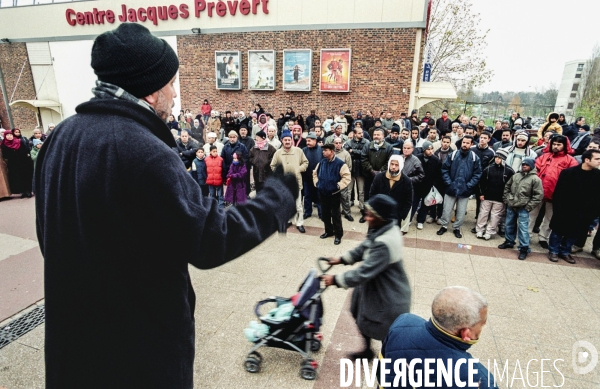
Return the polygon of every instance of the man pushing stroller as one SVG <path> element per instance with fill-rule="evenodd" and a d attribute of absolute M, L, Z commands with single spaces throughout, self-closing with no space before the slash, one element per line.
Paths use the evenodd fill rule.
<path fill-rule="evenodd" d="M 402 255 L 403 244 L 402 235 L 395 219 L 397 203 L 388 195 L 375 195 L 365 206 L 365 216 L 369 229 L 366 239 L 359 246 L 337 258 L 329 258 L 329 264 L 334 265 L 338 264 L 351 265 L 362 260 L 360 267 L 338 275 L 321 275 L 326 286 L 334 285 L 345 288 L 354 287 L 351 303 L 351 312 L 365 341 L 365 350 L 349 355 L 349 359 L 365 358 L 372 359 L 374 355 L 370 345 L 370 339 L 384 340 L 391 325 L 399 315 L 410 311 L 411 291 L 407 276 L 403 266 Z"/>

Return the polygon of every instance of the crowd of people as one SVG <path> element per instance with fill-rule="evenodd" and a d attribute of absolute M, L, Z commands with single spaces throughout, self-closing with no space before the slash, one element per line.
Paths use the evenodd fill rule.
<path fill-rule="evenodd" d="M 314 208 L 324 224 L 323 239 L 333 235 L 335 244 L 339 244 L 343 235 L 342 218 L 354 221 L 351 208 L 357 205 L 361 223 L 365 222 L 365 201 L 377 194 L 388 194 L 398 202 L 396 221 L 405 235 L 413 222 L 420 231 L 428 223 L 439 224 L 438 235 L 443 235 L 451 228 L 456 238 L 461 238 L 469 199 L 476 200 L 475 226 L 471 231 L 480 239 L 489 240 L 496 236 L 505 237 L 500 249 L 518 248 L 518 259 L 525 259 L 530 252 L 531 239 L 537 234 L 539 246 L 549 251 L 548 259 L 555 262 L 559 259 L 575 264 L 572 254 L 582 251 L 586 241 L 597 226 L 600 209 L 592 196 L 600 182 L 598 168 L 600 161 L 600 127 L 592 132 L 582 116 L 567 125 L 564 115 L 551 112 L 538 131 L 532 130 L 529 120 L 514 112 L 508 120 L 497 120 L 492 127 L 476 116 L 460 115 L 452 120 L 445 109 L 436 120 L 429 111 L 420 118 L 417 111 L 395 117 L 392 112 L 382 112 L 377 117 L 369 110 L 352 115 L 350 110 L 326 116 L 323 121 L 313 109 L 305 117 L 289 107 L 276 118 L 257 104 L 248 115 L 242 111 L 226 111 L 223 116 L 205 100 L 197 115 L 182 110 L 177 118 L 171 114 L 168 123 L 177 143 L 177 151 L 185 165 L 201 186 L 203 193 L 215 197 L 222 207 L 246 202 L 254 189 L 258 194 L 266 179 L 279 164 L 297 177 L 300 191 L 296 200 L 297 214 L 289 223 L 304 233 L 304 220 L 312 216 Z M 600 260 L 600 238 L 594 238 L 592 253 Z M 584 180 L 580 186 L 563 186 L 569 177 Z M 573 204 L 573 198 L 579 198 L 578 207 Z"/>

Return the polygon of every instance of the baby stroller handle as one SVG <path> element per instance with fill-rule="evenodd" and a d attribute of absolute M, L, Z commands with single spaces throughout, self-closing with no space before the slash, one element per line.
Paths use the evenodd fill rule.
<path fill-rule="evenodd" d="M 322 263 L 323 261 L 328 263 L 329 265 L 329 261 L 328 258 L 323 257 L 319 257 L 317 260 L 317 265 L 322 274 L 324 274 L 328 272 L 333 266 L 334 265 L 330 265 L 325 269 L 323 268 Z"/>
<path fill-rule="evenodd" d="M 289 302 L 289 299 L 284 298 L 280 297 L 270 297 L 270 298 L 263 300 L 259 301 L 256 305 L 254 311 L 255 311 L 255 315 L 259 318 L 261 317 L 259 310 L 261 306 L 267 303 L 271 303 L 274 302 L 278 304 L 279 305 L 280 303 Z"/>

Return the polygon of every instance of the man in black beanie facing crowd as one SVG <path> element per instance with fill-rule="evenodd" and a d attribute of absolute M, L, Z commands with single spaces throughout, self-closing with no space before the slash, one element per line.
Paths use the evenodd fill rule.
<path fill-rule="evenodd" d="M 154 37 L 143 25 L 126 23 L 97 37 L 92 48 L 91 63 L 98 80 L 93 91 L 95 97 L 75 108 L 77 113 L 59 124 L 45 143 L 38 156 L 36 174 L 37 235 L 45 262 L 45 322 L 46 388 L 192 388 L 195 347 L 194 322 L 195 297 L 187 264 L 203 269 L 217 267 L 251 250 L 272 234 L 294 214 L 298 186 L 295 177 L 284 176 L 281 169 L 266 181 L 260 196 L 247 204 L 220 211 L 216 200 L 202 196 L 201 189 L 186 171 L 178 155 L 171 150 L 176 144 L 165 122 L 173 107 L 173 99 L 178 96 L 173 85 L 180 64 L 175 52 L 164 40 Z M 124 132 L 135 135 L 137 142 L 122 142 Z M 172 243 L 177 241 L 187 242 L 175 250 Z"/>

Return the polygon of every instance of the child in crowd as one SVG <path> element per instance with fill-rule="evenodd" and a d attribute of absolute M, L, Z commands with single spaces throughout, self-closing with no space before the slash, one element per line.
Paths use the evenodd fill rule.
<path fill-rule="evenodd" d="M 223 199 L 223 181 L 222 177 L 223 161 L 222 157 L 218 156 L 217 147 L 213 145 L 209 148 L 210 155 L 205 160 L 207 176 L 206 181 L 209 191 L 210 197 L 217 199 L 220 208 L 224 208 Z"/>
<path fill-rule="evenodd" d="M 38 154 L 42 146 L 43 142 L 39 139 L 33 139 L 32 144 L 32 148 L 30 154 L 31 159 L 33 160 L 34 168 L 35 169 L 37 161 Z"/>
<path fill-rule="evenodd" d="M 225 201 L 234 205 L 246 203 L 246 190 L 245 179 L 247 172 L 242 156 L 235 153 L 233 155 L 233 161 L 230 167 L 227 175 Z"/>
<path fill-rule="evenodd" d="M 204 149 L 200 148 L 196 152 L 196 158 L 193 160 L 191 168 L 191 174 L 193 178 L 197 181 L 201 188 L 202 194 L 203 196 L 208 197 L 209 193 L 208 187 L 206 183 L 207 179 L 207 172 Z"/>

